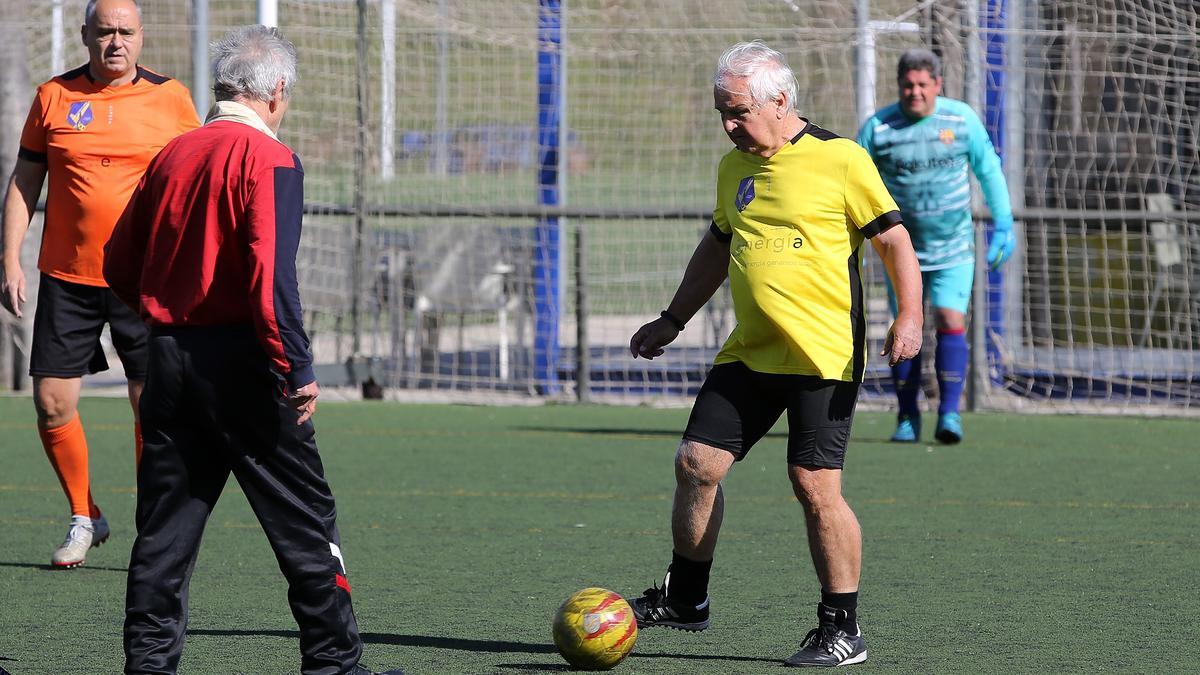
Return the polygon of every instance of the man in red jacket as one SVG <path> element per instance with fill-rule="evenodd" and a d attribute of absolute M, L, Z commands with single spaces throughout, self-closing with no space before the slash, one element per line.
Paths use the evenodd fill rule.
<path fill-rule="evenodd" d="M 233 31 L 216 45 L 213 67 L 216 104 L 204 126 L 169 143 L 151 164 L 107 246 L 103 273 L 113 291 L 150 324 L 149 371 L 141 407 L 144 447 L 138 483 L 137 536 L 129 564 L 125 629 L 126 673 L 175 672 L 184 643 L 187 589 L 205 523 L 232 472 L 262 524 L 289 584 L 288 600 L 299 627 L 303 674 L 369 673 L 357 663 L 362 652 L 336 525 L 334 499 L 324 477 L 311 420 L 319 393 L 302 319 L 295 264 L 303 207 L 303 170 L 297 156 L 276 137 L 296 79 L 296 49 L 274 29 L 254 25 Z"/>

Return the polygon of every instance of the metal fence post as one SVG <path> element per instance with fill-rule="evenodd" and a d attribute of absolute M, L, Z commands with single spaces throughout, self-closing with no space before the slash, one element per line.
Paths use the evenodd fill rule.
<path fill-rule="evenodd" d="M 590 402 L 590 358 L 589 341 L 587 325 L 588 309 L 586 223 L 583 219 L 576 219 L 574 260 L 575 270 L 575 288 L 577 335 L 576 397 L 578 402 L 585 403 Z"/>
<path fill-rule="evenodd" d="M 356 359 L 361 355 L 362 337 L 362 324 L 361 320 L 364 259 L 363 244 L 365 200 L 365 172 L 367 136 L 366 131 L 366 114 L 367 50 L 367 0 L 357 0 L 357 56 L 356 101 L 357 125 L 354 176 L 354 217 L 351 302 L 352 346 L 350 359 Z"/>
<path fill-rule="evenodd" d="M 193 43 L 192 58 L 192 70 L 193 78 L 191 90 L 193 102 L 198 117 L 202 120 L 206 117 L 209 106 L 209 95 L 211 87 L 210 78 L 209 43 L 209 0 L 193 0 L 194 24 L 192 28 Z"/>

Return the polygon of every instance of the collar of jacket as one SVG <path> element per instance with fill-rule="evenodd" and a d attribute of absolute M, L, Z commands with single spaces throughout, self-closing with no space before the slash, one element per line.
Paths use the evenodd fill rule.
<path fill-rule="evenodd" d="M 273 139 L 279 140 L 257 113 L 249 107 L 235 101 L 225 100 L 216 102 L 210 110 L 205 120 L 205 124 L 221 121 L 232 121 L 250 126 L 260 131 Z"/>

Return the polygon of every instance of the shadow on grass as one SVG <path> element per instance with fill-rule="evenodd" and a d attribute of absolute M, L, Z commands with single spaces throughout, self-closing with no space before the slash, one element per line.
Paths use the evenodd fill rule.
<path fill-rule="evenodd" d="M 523 431 L 554 433 L 569 433 L 599 435 L 626 436 L 649 436 L 668 437 L 679 440 L 684 430 L 682 425 L 678 428 L 668 430 L 658 429 L 640 429 L 601 427 L 593 428 L 558 427 L 530 426 L 517 427 L 518 430 Z M 778 438 L 787 438 L 787 433 L 783 431 L 774 432 L 768 432 L 767 437 Z"/>
<path fill-rule="evenodd" d="M 426 647 L 483 653 L 507 653 L 556 654 L 558 650 L 551 644 L 496 640 L 485 640 L 431 636 L 371 633 L 362 633 L 360 637 L 365 644 L 378 644 L 408 647 Z M 728 655 L 705 655 L 669 653 L 648 653 L 636 651 L 630 655 L 629 659 L 663 658 L 680 660 L 754 662 L 778 664 L 778 659 Z M 278 637 L 299 640 L 299 632 L 294 630 L 239 630 L 217 629 L 189 629 L 188 636 L 240 637 L 253 636 Z M 565 664 L 515 664 L 498 664 L 497 667 L 518 670 L 570 670 Z"/>
<path fill-rule="evenodd" d="M 493 653 L 515 653 L 548 654 L 556 653 L 556 648 L 552 645 L 510 641 L 480 640 L 431 636 L 369 633 L 363 633 L 359 635 L 365 644 L 379 644 L 412 647 L 428 647 L 466 651 Z M 299 632 L 294 630 L 239 630 L 217 629 L 189 629 L 188 636 L 227 636 L 231 637 L 254 636 L 280 637 L 299 640 Z"/>
<path fill-rule="evenodd" d="M 642 653 L 635 651 L 628 656 L 626 662 L 641 659 L 668 659 L 684 661 L 703 661 L 748 662 L 781 665 L 780 660 L 755 657 L 724 655 L 694 655 L 671 653 Z M 548 671 L 571 672 L 577 670 L 566 664 L 511 663 L 501 663 L 494 667 L 501 669 L 536 672 Z"/>
<path fill-rule="evenodd" d="M 924 450 L 928 447 L 932 447 L 942 449 L 948 449 L 952 448 L 954 444 L 946 444 L 936 440 L 931 436 L 927 438 L 922 438 L 915 442 L 902 442 L 892 441 L 890 437 L 858 436 L 854 436 L 851 440 L 852 445 L 859 445 L 872 444 L 880 446 L 883 449 L 899 450 L 908 449 L 917 449 Z"/>
<path fill-rule="evenodd" d="M 364 643 L 419 647 L 430 647 L 465 651 L 491 653 L 510 653 L 555 654 L 558 650 L 551 644 L 544 644 L 497 640 L 482 640 L 433 636 L 363 633 L 361 636 Z"/>
<path fill-rule="evenodd" d="M 891 441 L 890 437 L 856 436 L 850 441 L 854 444 L 874 444 L 887 447 L 922 447 L 925 445 L 932 445 L 937 444 L 933 441 L 903 442 L 895 442 Z"/>
<path fill-rule="evenodd" d="M 584 434 L 602 436 L 634 436 L 671 438 L 679 441 L 684 430 L 683 425 L 676 429 L 641 429 L 600 427 L 590 428 L 528 426 L 521 426 L 518 430 L 531 432 Z M 854 436 L 851 442 L 855 444 L 868 444 L 912 446 L 941 445 L 932 439 L 915 443 L 903 443 L 893 444 L 889 436 L 878 437 L 870 436 Z M 785 430 L 769 431 L 764 438 L 787 439 L 789 433 Z"/>
<path fill-rule="evenodd" d="M 60 568 L 47 564 L 23 562 L 0 562 L 0 567 L 9 567 L 29 569 L 49 572 L 60 573 L 89 570 L 128 573 L 128 568 L 109 567 L 89 565 L 85 564 L 74 568 Z"/>

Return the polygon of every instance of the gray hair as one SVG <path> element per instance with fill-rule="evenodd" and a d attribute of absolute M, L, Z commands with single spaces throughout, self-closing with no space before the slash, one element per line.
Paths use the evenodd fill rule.
<path fill-rule="evenodd" d="M 716 87 L 729 91 L 724 82 L 727 77 L 746 77 L 750 96 L 753 102 L 760 105 L 776 99 L 781 94 L 787 94 L 787 110 L 794 109 L 798 86 L 794 75 L 783 54 L 768 47 L 760 40 L 735 44 L 725 51 L 718 60 L 713 82 Z"/>
<path fill-rule="evenodd" d="M 904 52 L 899 60 L 897 68 L 897 79 L 903 78 L 908 72 L 916 70 L 926 70 L 934 80 L 942 76 L 942 66 L 940 58 L 930 50 L 921 48 L 915 48 Z"/>
<path fill-rule="evenodd" d="M 85 9 L 85 25 L 89 25 L 93 22 L 96 12 L 96 6 L 100 0 L 88 0 Z M 134 6 L 140 23 L 142 19 L 140 3 L 135 0 L 130 0 Z"/>
<path fill-rule="evenodd" d="M 229 100 L 240 96 L 262 101 L 270 100 L 278 83 L 282 80 L 284 84 L 283 97 L 290 97 L 292 90 L 298 79 L 297 68 L 297 52 L 295 46 L 283 37 L 277 28 L 260 25 L 249 25 L 232 30 L 210 46 L 213 53 L 212 67 L 213 89 L 216 100 Z"/>

